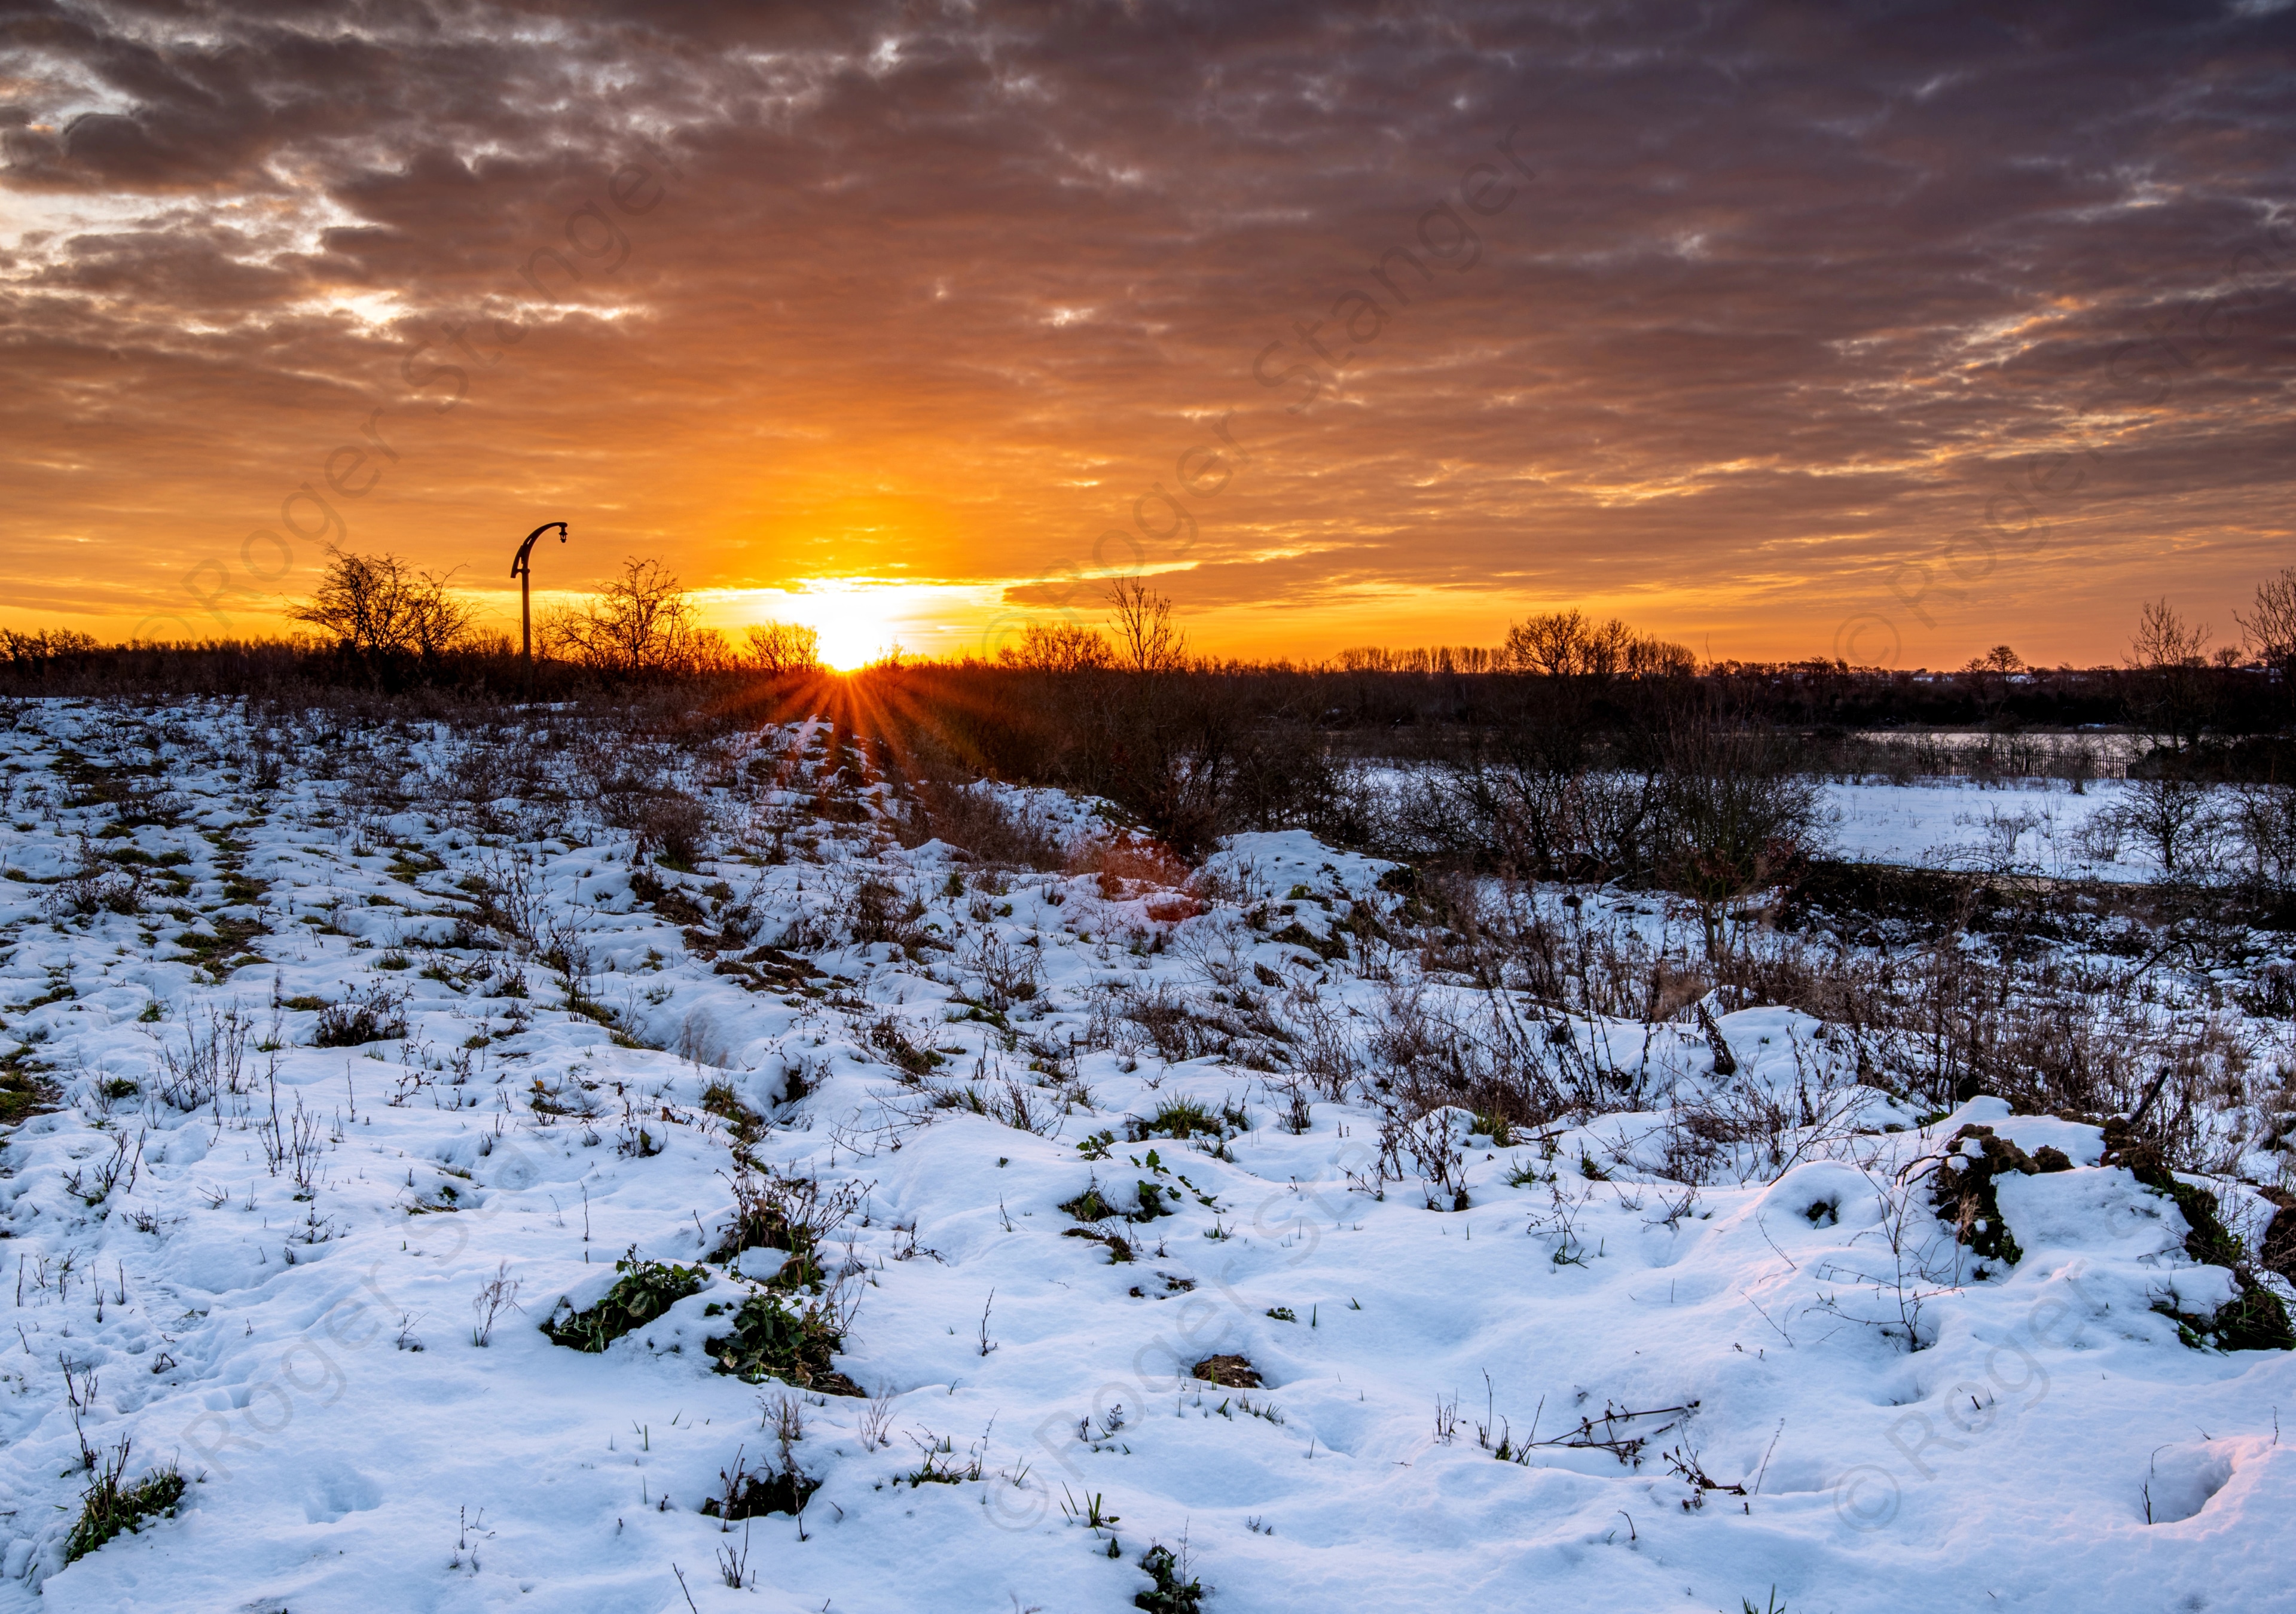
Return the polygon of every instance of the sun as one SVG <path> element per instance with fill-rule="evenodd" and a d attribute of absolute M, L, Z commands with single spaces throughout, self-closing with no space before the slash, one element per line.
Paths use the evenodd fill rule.
<path fill-rule="evenodd" d="M 887 647 L 884 621 L 858 598 L 825 602 L 813 613 L 810 623 L 819 635 L 819 655 L 824 665 L 841 673 L 856 670 L 876 660 Z"/>
<path fill-rule="evenodd" d="M 841 673 L 857 670 L 881 658 L 898 641 L 887 608 L 891 602 L 884 587 L 831 581 L 813 583 L 789 596 L 780 615 L 814 628 L 819 636 L 818 653 L 823 664 Z"/>
<path fill-rule="evenodd" d="M 770 586 L 712 589 L 704 603 L 704 618 L 738 644 L 745 627 L 769 620 L 812 628 L 818 636 L 816 652 L 823 666 L 844 673 L 864 668 L 898 650 L 907 655 L 986 654 L 983 635 L 1010 617 L 999 585 L 849 577 L 793 579 Z"/>

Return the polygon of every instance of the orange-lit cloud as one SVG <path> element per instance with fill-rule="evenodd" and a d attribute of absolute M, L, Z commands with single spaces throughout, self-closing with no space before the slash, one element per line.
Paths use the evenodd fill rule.
<path fill-rule="evenodd" d="M 1096 616 L 1106 574 L 1156 570 L 1203 650 L 1317 655 L 1356 643 L 1491 643 L 1522 611 L 1563 602 L 1615 611 L 1711 654 L 1952 662 L 2004 639 L 2038 660 L 2117 656 L 2137 600 L 2166 593 L 2221 630 L 2257 576 L 2293 560 L 2289 10 L 1855 12 L 1831 7 L 1250 6 L 729 8 L 677 0 L 167 12 L 122 3 L 19 12 L 0 93 L 0 337 L 9 365 L 0 622 L 172 635 L 275 631 L 332 538 L 452 568 L 511 626 L 510 549 L 539 520 L 573 523 L 537 560 L 537 588 L 585 587 L 632 555 L 662 555 L 727 627 L 754 610 L 931 654 L 989 648 L 1027 616 Z"/>

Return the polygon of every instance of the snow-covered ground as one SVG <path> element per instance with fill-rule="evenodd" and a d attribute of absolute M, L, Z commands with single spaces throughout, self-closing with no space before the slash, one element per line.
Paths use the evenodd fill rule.
<path fill-rule="evenodd" d="M 1961 779 L 1930 779 L 1903 786 L 1882 783 L 1828 783 L 1823 796 L 1834 855 L 1857 861 L 2121 881 L 2158 880 L 2161 872 L 2136 837 L 2116 828 L 2113 816 L 2128 786 L 2120 780 L 2092 781 L 2079 795 L 2063 780 L 2031 779 L 1984 786 Z"/>
<path fill-rule="evenodd" d="M 1050 1610 L 1132 1608 L 1152 1544 L 1185 1553 L 1207 1609 L 1613 1610 L 2252 1609 L 2288 1606 L 2296 1356 L 2190 1348 L 2155 1305 L 2205 1313 L 2231 1294 L 2231 1274 L 2186 1258 L 2181 1212 L 2099 1156 L 2096 1130 L 1980 1100 L 1931 1123 L 1849 1078 L 1824 1027 L 1775 1007 L 1718 1017 L 1740 1073 L 1725 1078 L 1698 1023 L 1564 1028 L 1582 1061 L 1607 1045 L 1620 1110 L 1505 1144 L 1448 1111 L 1400 1138 L 1374 1109 L 1312 1094 L 1294 1132 L 1283 1066 L 1319 1036 L 1354 1059 L 1399 1003 L 1464 995 L 1394 954 L 1333 942 L 1359 905 L 1387 915 L 1381 866 L 1293 834 L 1241 838 L 1185 893 L 1154 874 L 997 874 L 812 807 L 828 768 L 820 730 L 758 735 L 686 776 L 716 804 L 712 854 L 689 873 L 632 862 L 632 839 L 562 793 L 565 747 L 457 748 L 440 732 L 348 735 L 315 719 L 259 737 L 226 709 L 20 708 L 0 810 L 0 1048 L 58 1090 L 0 1152 L 18 1347 L 0 1356 L 0 1599 L 65 1610 Z M 788 1392 L 718 1371 L 709 1343 L 783 1258 L 755 1249 L 725 1258 L 740 1155 L 853 1207 L 818 1248 L 843 1377 L 872 1397 Z M 1979 1261 L 1931 1213 L 1925 1160 L 1972 1119 L 2074 1168 L 2005 1180 L 2000 1204 L 2022 1259 Z M 702 1267 L 700 1289 L 594 1355 L 554 1343 L 538 1324 L 600 1300 L 623 1256 Z M 87 1470 L 127 1442 L 127 1476 L 173 1461 L 191 1482 L 178 1509 L 63 1565 Z M 1915 858 L 2012 795 L 1835 791 L 1861 849 Z M 726 1529 L 701 1510 L 730 1473 L 783 1462 L 783 1438 L 810 1502 Z M 1703 1187 L 1675 1181 L 1691 1103 L 1785 1112 L 1772 1139 L 1711 1149 Z M 1176 1004 L 1230 1032 L 1200 1058 L 1159 1056 Z M 374 1008 L 391 1035 L 359 1046 L 314 1046 L 349 1004 Z M 482 1346 L 473 1299 L 496 1278 L 519 1286 Z M 1259 1389 L 1191 1377 L 1213 1356 L 1245 1358 Z M 1145 1131 L 1183 1099 L 1201 1107 L 1191 1137 Z M 1074 834 L 1095 823 L 1077 804 L 1037 798 Z M 2269 1209 L 2234 1186 L 2226 1204 L 2251 1230 Z"/>

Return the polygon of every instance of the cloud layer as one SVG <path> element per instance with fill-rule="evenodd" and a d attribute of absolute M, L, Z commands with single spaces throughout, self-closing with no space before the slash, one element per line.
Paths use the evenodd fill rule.
<path fill-rule="evenodd" d="M 0 251 L 10 478 L 1 619 L 170 635 L 269 628 L 331 537 L 399 551 L 496 589 L 517 537 L 562 514 L 577 541 L 543 563 L 576 586 L 631 553 L 666 554 L 691 584 L 736 590 L 834 575 L 944 584 L 1018 613 L 1092 610 L 1095 569 L 1158 567 L 1208 643 L 1274 653 L 1372 640 L 1489 641 L 1511 612 L 1562 600 L 1599 603 L 1719 653 L 1952 662 L 2003 638 L 2047 660 L 2117 655 L 2136 600 L 2165 593 L 2222 627 L 2255 578 L 2290 561 L 2296 344 L 2290 10 L 2243 6 L 898 5 L 791 10 L 679 4 L 374 4 L 333 7 L 19 4 L 0 9 L 6 233 Z M 996 633 L 994 604 L 945 624 L 944 649 Z"/>

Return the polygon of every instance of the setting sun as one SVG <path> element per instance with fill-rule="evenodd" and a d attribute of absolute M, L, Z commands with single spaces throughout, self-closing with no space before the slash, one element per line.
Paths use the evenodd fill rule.
<path fill-rule="evenodd" d="M 819 657 L 824 665 L 838 671 L 857 670 L 898 648 L 913 654 L 960 655 L 972 647 L 972 624 L 993 610 L 996 589 L 853 578 L 802 579 L 782 588 L 707 590 L 706 616 L 737 639 L 746 625 L 770 620 L 802 625 L 819 634 Z"/>
<path fill-rule="evenodd" d="M 820 655 L 824 664 L 839 671 L 852 671 L 878 658 L 891 643 L 883 611 L 882 590 L 848 585 L 831 585 L 809 589 L 796 597 L 790 616 L 818 632 Z"/>

